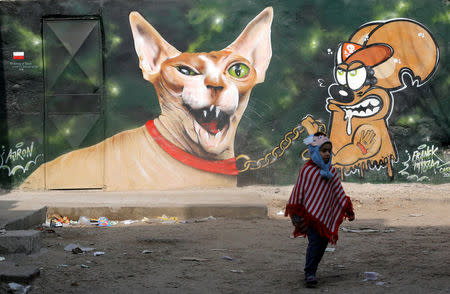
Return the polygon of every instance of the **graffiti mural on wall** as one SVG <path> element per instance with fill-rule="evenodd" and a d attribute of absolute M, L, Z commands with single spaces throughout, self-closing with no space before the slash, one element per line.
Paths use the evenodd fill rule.
<path fill-rule="evenodd" d="M 412 20 L 406 19 L 395 19 L 384 22 L 372 22 L 364 25 L 354 32 L 348 41 L 339 44 L 335 57 L 335 64 L 334 71 L 335 83 L 328 87 L 329 96 L 326 107 L 331 114 L 330 123 L 330 138 L 333 143 L 333 164 L 341 171 L 341 175 L 358 172 L 362 178 L 366 170 L 375 168 L 386 167 L 388 176 L 393 177 L 393 164 L 398 158 L 395 145 L 389 133 L 389 118 L 393 108 L 394 100 L 393 93 L 401 91 L 407 87 L 408 83 L 412 86 L 419 87 L 428 81 L 436 69 L 439 59 L 439 51 L 437 45 L 429 31 L 422 25 Z"/>
<path fill-rule="evenodd" d="M 1 146 L 0 163 L 0 170 L 6 170 L 8 175 L 9 176 L 13 176 L 20 171 L 24 174 L 28 172 L 31 167 L 37 164 L 38 160 L 43 158 L 43 154 L 38 154 L 34 156 L 34 142 L 27 146 L 22 141 L 16 144 L 14 148 L 10 148 L 7 153 L 5 146 Z"/>
<path fill-rule="evenodd" d="M 400 175 L 405 176 L 407 180 L 422 181 L 430 181 L 430 175 L 434 175 L 439 174 L 444 177 L 450 177 L 450 162 L 446 162 L 438 156 L 438 152 L 439 148 L 432 145 L 423 144 L 418 146 L 416 150 L 411 153 L 407 150 L 404 151 L 408 157 L 406 161 L 402 162 L 403 169 L 399 173 Z"/>
<path fill-rule="evenodd" d="M 447 51 L 439 52 L 436 44 L 446 44 L 447 19 L 440 3 L 432 3 L 426 11 L 417 9 L 418 0 L 411 0 L 408 7 L 397 7 L 394 2 L 386 0 L 348 3 L 344 0 L 337 0 L 335 8 L 322 1 L 303 1 L 285 0 L 274 3 L 275 20 L 272 24 L 272 11 L 261 2 L 236 2 L 230 8 L 229 1 L 191 1 L 151 5 L 151 0 L 135 3 L 114 0 L 107 5 L 61 0 L 51 8 L 40 1 L 0 4 L 1 38 L 4 56 L 4 86 L 0 85 L 2 113 L 0 146 L 6 146 L 3 161 L 8 157 L 10 142 L 15 143 L 27 138 L 34 142 L 33 153 L 45 153 L 24 172 L 17 169 L 14 176 L 3 167 L 0 185 L 33 189 L 96 189 L 119 190 L 148 189 L 181 189 L 187 187 L 245 186 L 255 184 L 288 185 L 293 183 L 304 149 L 300 139 L 319 129 L 326 130 L 335 143 L 333 162 L 347 180 L 384 181 L 395 175 L 398 181 L 408 181 L 400 172 L 407 157 L 404 150 L 415 151 L 424 141 L 447 154 L 450 139 L 448 113 L 448 70 L 443 65 L 436 69 L 439 59 L 446 60 Z M 92 128 L 76 122 L 63 108 L 73 111 L 92 105 L 80 103 L 79 96 L 61 95 L 50 100 L 45 81 L 46 59 L 62 64 L 44 48 L 65 29 L 44 34 L 42 17 L 72 15 L 82 20 L 89 15 L 98 15 L 102 28 L 98 38 L 105 41 L 99 48 L 82 47 L 72 59 L 78 62 L 81 57 L 103 52 L 103 66 L 99 66 L 99 78 L 92 90 L 99 102 L 94 111 L 98 118 Z M 69 63 L 57 83 L 91 91 L 90 78 L 78 64 Z M 409 175 L 428 176 L 433 183 L 450 180 L 441 172 L 421 174 L 414 173 L 410 160 Z M 40 66 L 33 71 L 22 71 L 18 66 L 29 64 Z M 24 60 L 11 60 L 14 51 L 24 51 Z M 68 53 L 63 41 L 57 52 L 62 59 Z M 72 27 L 70 18 L 67 29 L 80 36 L 82 32 Z M 25 18 L 29 11 L 41 11 L 41 15 Z M 132 12 L 137 6 L 145 19 Z M 356 16 L 342 21 L 344 13 Z M 73 183 L 78 179 L 86 179 L 84 183 Z M 26 167 L 27 161 L 16 164 Z"/>
<path fill-rule="evenodd" d="M 109 190 L 155 189 L 166 189 L 207 186 L 213 187 L 236 186 L 238 170 L 236 168 L 234 153 L 234 139 L 239 122 L 246 108 L 251 90 L 255 85 L 264 81 L 266 71 L 272 55 L 270 37 L 271 26 L 273 14 L 272 8 L 266 8 L 248 24 L 244 30 L 234 42 L 223 50 L 206 53 L 182 53 L 166 42 L 152 26 L 137 12 L 132 12 L 129 17 L 136 51 L 144 79 L 152 83 L 157 93 L 161 109 L 161 115 L 139 128 L 122 132 L 93 146 L 67 153 L 41 166 L 26 180 L 22 187 L 27 188 L 42 187 L 42 180 L 46 174 L 48 182 L 65 182 L 77 179 L 95 177 L 96 164 L 103 164 L 98 158 L 104 155 L 104 186 Z"/>

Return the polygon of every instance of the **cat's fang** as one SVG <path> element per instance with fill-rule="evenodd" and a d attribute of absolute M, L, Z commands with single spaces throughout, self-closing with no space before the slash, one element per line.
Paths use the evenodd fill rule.
<path fill-rule="evenodd" d="M 218 118 L 220 111 L 220 107 L 218 107 L 220 106 L 216 107 L 216 118 Z"/>

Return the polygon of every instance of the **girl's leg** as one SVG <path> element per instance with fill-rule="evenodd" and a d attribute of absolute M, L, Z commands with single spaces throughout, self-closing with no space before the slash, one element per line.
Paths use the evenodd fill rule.
<path fill-rule="evenodd" d="M 316 272 L 319 264 L 323 256 L 326 249 L 328 243 L 328 239 L 321 237 L 317 231 L 312 227 L 308 228 L 307 236 L 309 241 L 306 253 L 306 261 L 304 270 L 305 272 L 305 278 L 311 277 L 315 277 Z"/>

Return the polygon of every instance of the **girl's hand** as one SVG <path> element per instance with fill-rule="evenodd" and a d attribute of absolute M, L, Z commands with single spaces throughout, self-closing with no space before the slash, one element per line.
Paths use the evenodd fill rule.
<path fill-rule="evenodd" d="M 306 233 L 308 229 L 307 225 L 305 223 L 303 218 L 297 215 L 292 215 L 291 222 L 292 220 L 292 223 L 297 229 L 298 230 L 303 233 Z"/>
<path fill-rule="evenodd" d="M 348 212 L 347 215 L 347 217 L 349 221 L 353 221 L 355 218 L 355 214 L 352 212 Z"/>

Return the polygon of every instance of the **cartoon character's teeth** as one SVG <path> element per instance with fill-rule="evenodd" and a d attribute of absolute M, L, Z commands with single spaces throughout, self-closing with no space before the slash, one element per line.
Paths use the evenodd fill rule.
<path fill-rule="evenodd" d="M 369 104 L 373 106 L 378 106 L 380 103 L 381 102 L 377 99 L 367 99 L 365 100 L 359 104 L 353 106 L 349 106 L 345 108 L 352 109 L 365 108 L 369 106 Z"/>
<path fill-rule="evenodd" d="M 209 110 L 210 112 L 214 109 L 214 105 L 211 105 Z"/>
<path fill-rule="evenodd" d="M 220 112 L 220 107 L 216 107 L 216 118 L 217 118 Z"/>
<path fill-rule="evenodd" d="M 205 109 L 203 112 L 203 115 L 206 119 L 207 115 L 207 111 Z"/>
<path fill-rule="evenodd" d="M 373 109 L 373 113 L 377 113 L 380 109 L 380 107 L 376 107 Z"/>

